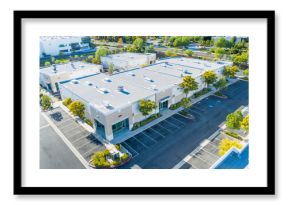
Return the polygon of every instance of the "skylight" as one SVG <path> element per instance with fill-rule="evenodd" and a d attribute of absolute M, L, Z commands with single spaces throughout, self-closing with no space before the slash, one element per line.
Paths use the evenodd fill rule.
<path fill-rule="evenodd" d="M 110 93 L 110 90 L 105 88 L 99 88 L 98 91 L 104 94 L 106 94 Z"/>

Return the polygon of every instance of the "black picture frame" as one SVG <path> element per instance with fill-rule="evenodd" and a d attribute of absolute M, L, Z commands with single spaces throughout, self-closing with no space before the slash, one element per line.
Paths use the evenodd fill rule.
<path fill-rule="evenodd" d="M 271 195 L 275 194 L 275 11 L 14 11 L 14 194 L 19 195 L 46 195 L 50 194 L 59 195 L 125 195 L 209 195 L 218 195 L 222 194 L 233 195 Z M 22 187 L 22 168 L 21 153 L 22 135 L 21 131 L 22 124 L 21 120 L 22 114 L 21 106 L 18 105 L 22 100 L 22 95 L 21 88 L 22 82 L 21 78 L 23 71 L 21 65 L 22 59 L 21 50 L 22 46 L 21 37 L 22 19 L 75 18 L 79 19 L 94 18 L 186 18 L 225 19 L 229 18 L 234 19 L 267 19 L 267 101 L 267 187 Z"/>

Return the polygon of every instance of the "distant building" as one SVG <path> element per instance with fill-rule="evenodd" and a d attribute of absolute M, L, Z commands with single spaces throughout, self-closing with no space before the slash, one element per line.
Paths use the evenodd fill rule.
<path fill-rule="evenodd" d="M 90 44 L 90 37 L 86 36 L 41 36 L 40 39 L 40 57 L 46 56 L 47 55 L 56 56 L 62 53 L 63 54 L 69 54 L 73 52 L 86 51 L 91 49 Z"/>
<path fill-rule="evenodd" d="M 87 112 L 86 114 L 94 123 L 95 130 L 98 135 L 110 141 L 117 139 L 121 139 L 133 128 L 134 124 L 143 120 L 155 113 L 166 111 L 172 105 L 179 102 L 185 96 L 179 85 L 183 80 L 183 76 L 192 76 L 199 84 L 199 88 L 194 92 L 188 92 L 188 98 L 196 92 L 204 88 L 205 84 L 202 82 L 201 75 L 207 70 L 212 70 L 220 77 L 225 66 L 232 65 L 232 62 L 212 62 L 190 58 L 169 58 L 161 60 L 157 63 L 140 69 L 135 69 L 125 72 L 118 73 L 110 76 L 103 73 L 98 74 L 88 77 L 73 80 L 60 83 L 60 92 L 62 99 L 69 97 L 75 100 L 80 100 L 85 104 Z M 147 116 L 143 116 L 139 109 L 139 103 L 142 99 L 154 101 L 158 107 Z"/>
<path fill-rule="evenodd" d="M 55 93 L 59 92 L 59 82 L 73 79 L 91 75 L 99 73 L 102 68 L 102 66 L 88 63 L 80 62 L 68 62 L 70 63 L 60 64 L 56 64 L 49 66 L 40 68 L 40 85 L 49 91 L 53 93 Z"/>
<path fill-rule="evenodd" d="M 154 53 L 150 53 L 146 54 L 142 53 L 120 53 L 118 54 L 114 54 L 101 57 L 101 61 L 104 69 L 108 69 L 111 64 L 113 65 L 114 69 L 116 69 L 120 71 L 124 71 L 132 69 L 137 68 L 155 63 L 156 59 L 156 54 Z"/>

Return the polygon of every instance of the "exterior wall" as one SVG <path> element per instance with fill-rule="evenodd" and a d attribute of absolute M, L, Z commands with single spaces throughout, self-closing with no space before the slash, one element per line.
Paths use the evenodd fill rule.
<path fill-rule="evenodd" d="M 159 104 L 160 100 L 165 99 L 163 98 L 169 97 L 168 104 L 168 108 L 172 103 L 172 88 L 168 88 L 168 89 L 163 90 L 157 93 L 156 94 L 156 103 L 158 107 L 158 111 L 159 109 Z"/>

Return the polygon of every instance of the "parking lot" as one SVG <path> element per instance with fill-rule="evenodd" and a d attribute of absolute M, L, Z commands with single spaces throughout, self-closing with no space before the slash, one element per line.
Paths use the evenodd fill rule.
<path fill-rule="evenodd" d="M 174 115 L 148 129 L 121 143 L 126 149 L 132 153 L 133 159 L 121 168 L 137 168 L 160 169 L 171 169 L 193 150 L 198 147 L 201 142 L 206 139 L 212 134 L 219 129 L 220 124 L 224 121 L 227 115 L 242 106 L 248 106 L 248 82 L 242 81 L 238 81 L 237 83 L 230 85 L 223 93 L 229 98 L 225 99 L 219 98 L 215 96 L 211 96 L 198 102 L 188 109 L 188 112 L 194 116 L 194 120 L 187 119 L 177 114 Z"/>
<path fill-rule="evenodd" d="M 76 149 L 82 156 L 86 161 L 89 161 L 92 154 L 98 151 L 103 150 L 106 148 L 89 132 L 82 127 L 70 116 L 64 111 L 60 108 L 55 109 L 51 111 L 45 113 L 54 123 L 57 127 L 64 135 L 68 140 Z"/>
<path fill-rule="evenodd" d="M 40 113 L 40 149 L 39 147 L 40 155 L 40 169 L 82 169 L 86 168 L 83 165 L 74 154 L 67 146 L 49 124 L 44 117 Z"/>

